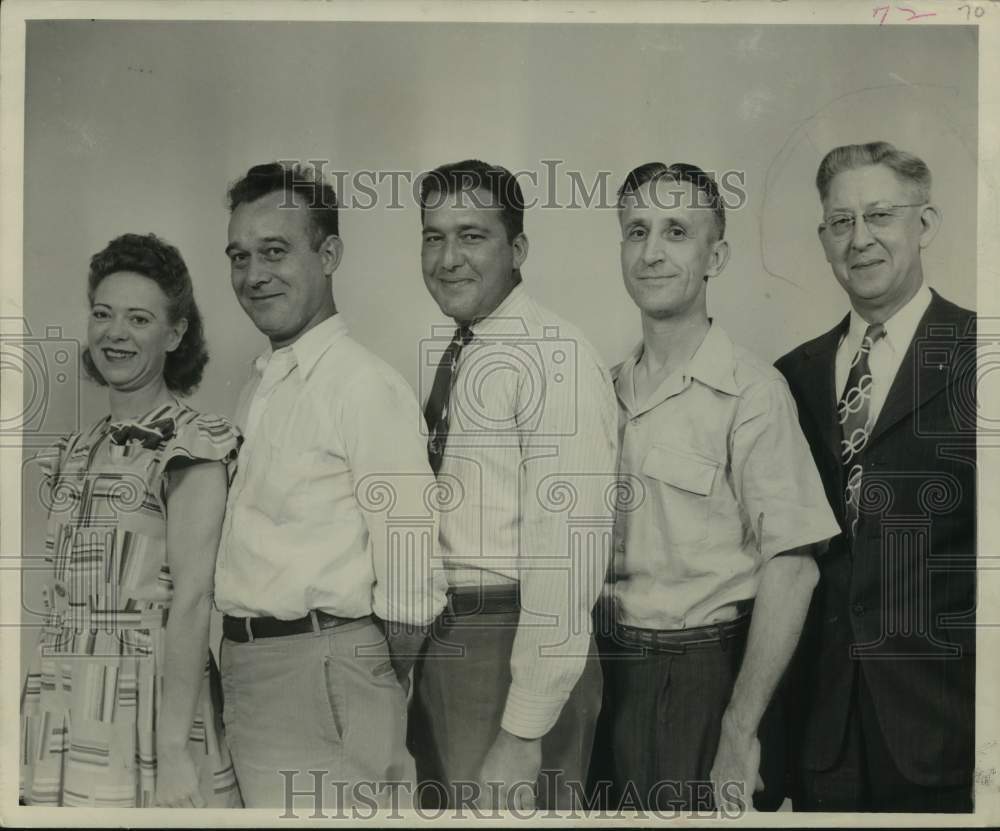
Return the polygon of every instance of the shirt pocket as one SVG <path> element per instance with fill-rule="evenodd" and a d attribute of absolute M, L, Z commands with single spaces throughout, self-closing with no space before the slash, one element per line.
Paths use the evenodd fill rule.
<path fill-rule="evenodd" d="M 642 474 L 655 481 L 656 486 L 652 489 L 658 499 L 663 526 L 659 531 L 668 542 L 689 544 L 704 541 L 708 535 L 711 499 L 711 494 L 720 464 L 714 461 L 674 447 L 659 444 L 651 446 L 642 463 Z"/>

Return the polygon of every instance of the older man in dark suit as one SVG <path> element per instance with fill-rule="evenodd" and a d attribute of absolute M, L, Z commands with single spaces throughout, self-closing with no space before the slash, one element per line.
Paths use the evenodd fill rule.
<path fill-rule="evenodd" d="M 818 234 L 835 277 L 848 294 L 852 310 L 832 331 L 804 344 L 777 361 L 799 406 L 799 417 L 843 531 L 820 560 L 821 576 L 789 689 L 792 705 L 799 710 L 796 810 L 944 812 L 972 811 L 975 662 L 976 431 L 975 313 L 952 304 L 926 286 L 920 256 L 940 225 L 939 213 L 930 200 L 931 174 L 923 161 L 884 142 L 835 148 L 821 162 L 816 181 L 824 213 Z"/>

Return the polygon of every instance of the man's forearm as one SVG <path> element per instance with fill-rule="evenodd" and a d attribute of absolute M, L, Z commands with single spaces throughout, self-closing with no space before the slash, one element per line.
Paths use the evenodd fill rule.
<path fill-rule="evenodd" d="M 755 733 L 765 710 L 798 642 L 818 575 L 811 547 L 803 547 L 780 554 L 770 559 L 764 567 L 756 599 L 743 661 L 724 719 L 744 732 Z"/>

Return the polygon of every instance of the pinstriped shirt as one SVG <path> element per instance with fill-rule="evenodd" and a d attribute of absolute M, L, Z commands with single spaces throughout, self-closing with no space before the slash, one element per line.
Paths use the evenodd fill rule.
<path fill-rule="evenodd" d="M 539 738 L 551 729 L 583 669 L 590 642 L 592 606 L 599 595 L 608 561 L 613 517 L 617 411 L 610 377 L 591 347 L 575 328 L 539 305 L 518 284 L 490 316 L 472 325 L 473 338 L 459 357 L 449 405 L 450 428 L 438 480 L 453 494 L 453 503 L 441 508 L 440 529 L 441 550 L 452 586 L 520 584 L 522 610 L 511 657 L 512 680 L 501 727 L 522 738 Z"/>

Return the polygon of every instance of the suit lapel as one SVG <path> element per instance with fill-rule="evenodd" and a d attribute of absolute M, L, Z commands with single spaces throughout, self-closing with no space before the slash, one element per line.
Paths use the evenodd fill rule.
<path fill-rule="evenodd" d="M 826 445 L 835 458 L 839 461 L 841 456 L 841 430 L 836 416 L 837 396 L 835 377 L 835 364 L 838 345 L 849 324 L 849 314 L 838 326 L 814 342 L 806 351 L 806 363 L 800 380 L 804 393 L 802 401 L 810 412 Z"/>
<path fill-rule="evenodd" d="M 889 390 L 886 400 L 873 428 L 869 441 L 874 442 L 889 429 L 943 390 L 947 385 L 953 373 L 942 370 L 942 362 L 929 360 L 931 353 L 951 350 L 961 333 L 956 333 L 943 338 L 931 331 L 931 327 L 946 320 L 940 296 L 934 293 L 931 302 L 920 321 Z M 929 340 L 932 336 L 936 349 L 928 350 Z M 923 346 L 918 350 L 918 341 Z"/>

